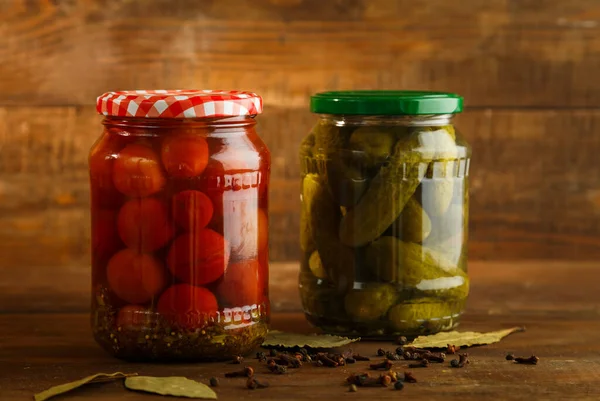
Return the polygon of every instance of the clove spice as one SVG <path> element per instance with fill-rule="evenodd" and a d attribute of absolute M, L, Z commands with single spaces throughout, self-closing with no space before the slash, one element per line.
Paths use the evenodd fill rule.
<path fill-rule="evenodd" d="M 539 359 L 537 356 L 533 355 L 532 356 L 528 358 L 518 357 L 514 358 L 514 361 L 519 364 L 526 364 L 533 365 L 537 365 Z"/>
<path fill-rule="evenodd" d="M 408 367 L 411 368 L 417 368 L 428 367 L 429 365 L 429 360 L 425 358 L 423 358 L 419 363 L 409 364 Z"/>
<path fill-rule="evenodd" d="M 254 377 L 249 377 L 246 382 L 246 386 L 248 389 L 252 389 L 252 390 L 260 388 L 265 388 L 270 387 L 268 383 L 263 381 L 259 381 Z"/>
<path fill-rule="evenodd" d="M 362 356 L 358 354 L 353 354 L 352 357 L 354 359 L 357 361 L 370 361 L 370 358 L 368 357 Z"/>
<path fill-rule="evenodd" d="M 254 371 L 252 367 L 246 366 L 243 370 L 226 373 L 225 372 L 225 377 L 229 378 L 238 377 L 251 377 L 254 375 Z"/>
<path fill-rule="evenodd" d="M 268 369 L 271 373 L 280 374 L 285 374 L 287 371 L 287 366 L 281 365 L 279 365 L 275 363 L 271 364 L 270 363 L 267 367 Z"/>
<path fill-rule="evenodd" d="M 231 362 L 233 364 L 240 364 L 242 363 L 244 359 L 243 357 L 238 355 L 239 356 L 235 356 Z"/>

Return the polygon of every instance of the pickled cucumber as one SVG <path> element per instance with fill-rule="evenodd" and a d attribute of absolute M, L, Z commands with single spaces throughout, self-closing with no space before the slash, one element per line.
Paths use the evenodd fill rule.
<path fill-rule="evenodd" d="M 325 162 L 326 168 L 326 177 L 329 189 L 334 199 L 340 206 L 351 207 L 356 204 L 367 189 L 370 177 L 367 168 L 364 155 L 358 153 L 341 151 L 336 157 L 330 158 Z"/>
<path fill-rule="evenodd" d="M 363 152 L 366 158 L 366 167 L 372 167 L 377 166 L 386 160 L 390 155 L 396 141 L 396 136 L 392 128 L 376 127 L 369 126 L 356 129 L 349 138 L 349 148 L 353 150 Z"/>
<path fill-rule="evenodd" d="M 405 242 L 394 237 L 385 236 L 370 244 L 367 250 L 367 258 L 371 261 L 374 272 L 380 280 L 403 285 L 404 287 L 413 288 L 426 293 L 433 293 L 449 297 L 460 298 L 465 297 L 468 292 L 468 280 L 465 273 L 443 253 L 414 243 Z"/>
<path fill-rule="evenodd" d="M 299 279 L 299 287 L 301 300 L 305 313 L 313 316 L 335 318 L 342 318 L 346 316 L 343 302 L 340 302 L 340 295 L 332 285 L 325 282 L 317 282 L 310 272 L 301 272 Z"/>
<path fill-rule="evenodd" d="M 346 245 L 355 247 L 365 245 L 382 235 L 386 230 L 398 217 L 425 175 L 427 164 L 422 163 L 423 159 L 421 153 L 406 148 L 406 141 L 399 140 L 396 145 L 392 156 L 381 168 L 378 173 L 371 181 L 369 187 L 356 206 L 348 211 L 342 220 L 340 226 L 339 234 L 341 242 Z"/>
<path fill-rule="evenodd" d="M 457 305 L 446 302 L 441 302 L 434 298 L 423 298 L 417 303 L 404 303 L 393 306 L 389 311 L 388 318 L 393 329 L 400 332 L 407 332 L 416 331 L 419 327 L 424 325 L 428 320 L 446 320 L 451 321 L 459 316 Z M 448 326 L 454 325 L 449 322 Z"/>
<path fill-rule="evenodd" d="M 329 192 L 322 181 L 315 177 L 310 177 L 311 181 L 305 194 L 306 198 L 310 198 L 308 208 L 310 231 L 315 242 L 326 275 L 340 292 L 344 292 L 352 286 L 354 281 L 354 254 L 352 250 L 340 243 L 337 235 L 341 214 L 340 208 L 333 200 Z"/>
<path fill-rule="evenodd" d="M 310 271 L 312 272 L 315 277 L 322 279 L 327 279 L 327 276 L 325 270 L 324 270 L 322 262 L 318 252 L 314 251 L 311 255 L 308 263 Z"/>
<path fill-rule="evenodd" d="M 394 286 L 388 284 L 370 283 L 366 288 L 358 289 L 354 289 L 347 294 L 345 298 L 345 308 L 348 315 L 352 317 L 354 321 L 370 321 L 377 320 L 384 316 L 392 305 L 396 302 L 397 296 L 397 291 Z"/>
<path fill-rule="evenodd" d="M 392 234 L 397 237 L 409 242 L 420 243 L 427 239 L 431 232 L 432 228 L 431 220 L 420 204 L 415 198 L 411 197 L 399 217 L 392 226 Z"/>

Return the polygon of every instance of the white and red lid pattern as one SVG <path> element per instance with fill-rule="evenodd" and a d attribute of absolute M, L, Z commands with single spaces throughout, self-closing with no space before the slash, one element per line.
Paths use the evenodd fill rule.
<path fill-rule="evenodd" d="M 108 92 L 98 97 L 96 107 L 98 113 L 107 116 L 153 118 L 195 118 L 228 117 L 260 114 L 262 110 L 262 98 L 255 93 L 242 91 L 206 90 L 134 90 L 124 91 Z"/>

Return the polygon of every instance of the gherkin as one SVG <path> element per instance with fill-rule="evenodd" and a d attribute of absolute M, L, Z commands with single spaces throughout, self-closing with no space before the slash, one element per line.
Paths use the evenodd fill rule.
<path fill-rule="evenodd" d="M 304 196 L 311 199 L 307 202 L 310 229 L 326 275 L 333 283 L 340 292 L 344 292 L 354 284 L 354 254 L 352 250 L 340 243 L 337 233 L 341 216 L 341 209 L 333 200 L 329 192 L 322 181 L 317 178 L 313 178 Z"/>
<path fill-rule="evenodd" d="M 464 271 L 446 255 L 439 251 L 427 248 L 415 243 L 405 242 L 394 237 L 385 236 L 370 244 L 367 250 L 367 259 L 371 262 L 373 270 L 380 280 L 400 284 L 408 288 L 415 289 L 424 293 L 437 294 L 445 297 L 464 298 L 468 292 L 468 280 Z"/>
<path fill-rule="evenodd" d="M 309 268 L 315 277 L 322 279 L 327 279 L 327 276 L 325 270 L 324 270 L 322 262 L 318 252 L 314 251 L 311 255 L 309 259 Z"/>
<path fill-rule="evenodd" d="M 393 129 L 380 127 L 367 126 L 356 129 L 349 138 L 349 148 L 353 150 L 363 152 L 366 159 L 366 166 L 373 167 L 383 162 L 389 157 L 392 152 L 396 139 Z"/>
<path fill-rule="evenodd" d="M 371 283 L 365 288 L 352 290 L 345 296 L 345 308 L 348 315 L 352 317 L 354 321 L 370 321 L 377 320 L 384 316 L 388 310 L 396 301 L 398 296 L 395 287 L 389 284 L 381 283 Z"/>
<path fill-rule="evenodd" d="M 355 247 L 365 245 L 382 235 L 386 230 L 398 217 L 425 175 L 427 164 L 422 163 L 422 155 L 407 147 L 405 141 L 398 141 L 390 158 L 380 169 L 378 173 L 371 181 L 370 185 L 356 206 L 348 211 L 341 221 L 339 233 L 341 242 L 346 245 Z"/>
<path fill-rule="evenodd" d="M 449 326 L 453 325 L 452 320 L 458 318 L 459 314 L 457 311 L 463 309 L 458 305 L 453 304 L 455 303 L 442 302 L 434 298 L 422 298 L 419 302 L 411 303 L 404 303 L 396 305 L 389 310 L 388 317 L 393 329 L 400 332 L 409 332 L 418 330 L 420 326 L 422 326 L 431 320 L 449 320 Z"/>
<path fill-rule="evenodd" d="M 417 200 L 412 196 L 407 203 L 401 214 L 392 226 L 392 231 L 393 235 L 406 241 L 420 243 L 427 239 L 431 232 L 432 228 L 431 220 Z"/>

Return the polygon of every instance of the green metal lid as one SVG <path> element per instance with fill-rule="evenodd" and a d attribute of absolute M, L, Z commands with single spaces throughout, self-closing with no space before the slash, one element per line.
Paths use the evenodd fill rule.
<path fill-rule="evenodd" d="M 321 92 L 311 96 L 310 110 L 314 113 L 352 115 L 416 115 L 449 114 L 460 113 L 463 109 L 463 98 L 457 94 L 441 92 L 421 91 L 380 91 L 361 90 L 357 91 L 339 91 Z"/>

